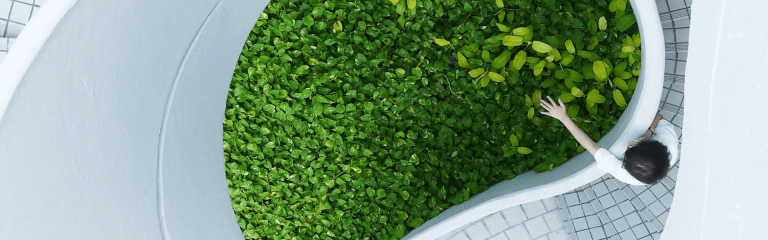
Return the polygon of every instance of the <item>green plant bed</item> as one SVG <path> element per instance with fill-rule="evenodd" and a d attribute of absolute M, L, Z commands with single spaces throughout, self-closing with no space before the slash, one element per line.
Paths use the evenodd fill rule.
<path fill-rule="evenodd" d="M 492 185 L 530 170 L 546 172 L 584 151 L 559 121 L 541 114 L 538 102 L 547 95 L 567 101 L 569 115 L 595 141 L 610 130 L 632 96 L 640 66 L 638 29 L 626 0 L 574 0 L 566 1 L 544 0 L 465 1 L 451 0 L 298 1 L 272 0 L 248 38 L 233 75 L 224 122 L 224 146 L 227 176 L 234 210 L 246 239 L 397 239 L 453 205 L 461 203 Z"/>

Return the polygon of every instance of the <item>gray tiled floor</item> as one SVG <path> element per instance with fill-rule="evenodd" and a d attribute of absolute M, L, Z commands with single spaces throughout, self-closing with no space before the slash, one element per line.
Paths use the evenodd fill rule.
<path fill-rule="evenodd" d="M 40 7 L 46 0 L 0 0 L 0 38 L 16 38 L 23 28 L 25 26 Z"/>
<path fill-rule="evenodd" d="M 559 240 L 563 239 L 580 240 L 592 239 L 627 240 L 658 240 L 668 216 L 673 199 L 677 173 L 680 166 L 679 161 L 670 169 L 666 178 L 653 186 L 632 186 L 617 180 L 608 174 L 588 184 L 550 199 L 545 199 L 512 207 L 490 215 L 484 219 L 469 224 L 443 236 L 439 240 L 478 239 L 538 239 Z M 666 46 L 666 64 L 663 93 L 658 112 L 674 125 L 680 141 L 678 148 L 682 145 L 682 125 L 684 114 L 684 98 L 685 68 L 687 56 L 691 0 L 656 0 L 665 36 Z M 526 209 L 556 202 L 557 206 L 547 206 L 543 216 L 540 209 Z M 497 232 L 506 227 L 502 234 Z M 501 222 L 500 216 L 506 220 Z"/>

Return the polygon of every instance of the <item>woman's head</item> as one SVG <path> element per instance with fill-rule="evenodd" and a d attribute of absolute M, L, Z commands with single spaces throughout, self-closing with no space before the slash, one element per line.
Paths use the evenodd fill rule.
<path fill-rule="evenodd" d="M 669 153 L 666 146 L 657 141 L 651 140 L 641 142 L 627 150 L 623 161 L 624 167 L 633 177 L 642 182 L 648 184 L 654 184 L 664 177 L 665 177 L 670 165 Z"/>

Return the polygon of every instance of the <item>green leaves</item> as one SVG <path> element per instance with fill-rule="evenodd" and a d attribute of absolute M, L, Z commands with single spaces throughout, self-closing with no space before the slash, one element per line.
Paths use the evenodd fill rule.
<path fill-rule="evenodd" d="M 493 72 L 489 72 L 489 75 L 490 79 L 496 82 L 502 82 L 506 79 L 504 77 L 497 73 Z"/>
<path fill-rule="evenodd" d="M 523 42 L 523 38 L 518 36 L 508 35 L 506 36 L 504 36 L 502 40 L 502 44 L 506 46 L 513 47 L 521 45 Z"/>
<path fill-rule="evenodd" d="M 575 48 L 571 40 L 569 38 L 567 41 L 566 39 L 565 45 L 568 52 L 572 54 L 575 53 Z"/>
<path fill-rule="evenodd" d="M 440 38 L 435 38 L 436 45 L 437 43 L 439 46 L 443 46 L 450 45 L 450 41 L 449 43 L 447 40 Z"/>
<path fill-rule="evenodd" d="M 531 149 L 524 147 L 518 147 L 517 150 L 519 153 L 524 154 L 529 154 L 533 152 Z"/>
<path fill-rule="evenodd" d="M 533 49 L 538 52 L 541 53 L 547 53 L 551 51 L 552 49 L 553 48 L 549 45 L 545 43 L 538 41 L 534 41 L 532 45 Z"/>
<path fill-rule="evenodd" d="M 495 1 L 498 8 L 503 8 L 504 6 L 504 4 L 502 0 L 497 0 Z"/>
<path fill-rule="evenodd" d="M 503 53 L 495 58 L 492 63 L 492 67 L 497 69 L 502 68 L 508 63 L 511 57 L 512 53 L 513 52 L 508 51 L 504 51 Z"/>
<path fill-rule="evenodd" d="M 458 52 L 457 54 L 458 58 L 458 62 L 459 66 L 466 68 L 469 68 L 469 64 L 467 60 L 461 52 Z"/>
<path fill-rule="evenodd" d="M 514 57 L 512 65 L 515 70 L 520 70 L 524 65 L 526 63 L 527 53 L 523 51 L 519 51 Z"/>
<path fill-rule="evenodd" d="M 519 27 L 512 30 L 512 34 L 518 36 L 524 36 L 530 33 L 530 29 L 529 29 L 525 27 Z"/>
<path fill-rule="evenodd" d="M 633 14 L 629 14 L 620 18 L 617 24 L 617 29 L 622 32 L 626 31 L 627 30 L 633 25 L 635 24 L 636 20 L 635 16 Z"/>
<path fill-rule="evenodd" d="M 333 29 L 337 32 L 341 32 L 343 29 L 342 23 L 340 21 L 336 21 L 333 25 Z"/>
<path fill-rule="evenodd" d="M 606 30 L 607 26 L 607 22 L 604 16 L 602 18 L 601 16 L 598 22 L 599 29 L 602 31 Z"/>
<path fill-rule="evenodd" d="M 621 107 L 625 107 L 627 105 L 623 96 L 620 90 L 614 90 L 613 93 L 614 100 L 617 104 L 617 105 Z"/>
<path fill-rule="evenodd" d="M 559 99 L 563 101 L 563 103 L 567 103 L 572 101 L 576 98 L 575 97 L 572 93 L 563 92 L 559 97 Z"/>
<path fill-rule="evenodd" d="M 588 93 L 586 101 L 587 102 L 587 106 L 591 108 L 595 103 L 602 103 L 606 101 L 606 98 L 600 94 L 598 90 L 594 89 L 593 89 Z"/>
<path fill-rule="evenodd" d="M 593 70 L 597 80 L 602 81 L 606 79 L 607 78 L 607 74 L 605 64 L 601 61 L 598 60 L 593 63 Z"/>
<path fill-rule="evenodd" d="M 573 87 L 571 90 L 571 94 L 576 97 L 583 97 L 584 95 L 582 91 L 578 88 L 577 87 Z"/>
<path fill-rule="evenodd" d="M 500 23 L 496 23 L 496 24 L 498 28 L 501 32 L 509 32 L 510 30 L 510 28 L 505 25 Z"/>
<path fill-rule="evenodd" d="M 469 75 L 474 78 L 475 78 L 485 73 L 485 69 L 481 68 L 477 68 L 469 72 Z"/>

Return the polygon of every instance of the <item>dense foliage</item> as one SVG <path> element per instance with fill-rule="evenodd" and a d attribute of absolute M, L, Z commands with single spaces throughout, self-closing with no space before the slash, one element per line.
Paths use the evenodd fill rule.
<path fill-rule="evenodd" d="M 532 169 L 538 172 L 548 171 L 584 150 L 557 120 L 539 114 L 541 96 L 559 97 L 567 103 L 569 116 L 596 141 L 614 125 L 632 94 L 640 67 L 640 41 L 632 12 L 625 0 L 507 0 L 487 1 L 434 0 L 360 0 L 342 1 L 308 0 L 302 1 L 272 0 L 249 36 L 236 67 L 228 97 L 224 126 L 224 151 L 231 198 L 239 224 L 247 239 L 382 239 L 399 238 L 452 205 L 462 203 L 489 186 Z"/>

